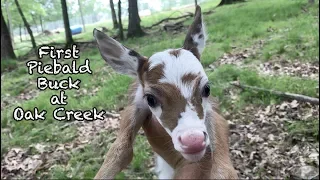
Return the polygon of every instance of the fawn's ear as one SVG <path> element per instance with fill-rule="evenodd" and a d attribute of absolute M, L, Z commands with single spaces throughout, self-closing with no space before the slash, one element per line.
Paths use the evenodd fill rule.
<path fill-rule="evenodd" d="M 197 5 L 196 8 L 193 24 L 192 22 L 191 26 L 190 26 L 183 45 L 183 48 L 190 51 L 200 60 L 201 53 L 202 53 L 205 47 L 205 43 L 207 36 L 206 38 L 205 28 L 203 23 L 201 9 L 199 5 Z"/>
<path fill-rule="evenodd" d="M 132 50 L 127 48 L 117 41 L 100 31 L 96 29 L 94 29 L 93 33 L 95 38 L 98 45 L 99 50 L 102 57 L 114 70 L 122 74 L 130 75 L 133 76 L 137 76 L 138 72 L 138 70 L 139 60 L 143 57 L 136 52 Z"/>

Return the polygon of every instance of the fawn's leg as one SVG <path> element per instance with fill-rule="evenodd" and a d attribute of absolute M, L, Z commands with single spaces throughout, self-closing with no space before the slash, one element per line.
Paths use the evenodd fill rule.
<path fill-rule="evenodd" d="M 108 151 L 105 159 L 101 167 L 95 177 L 95 179 L 110 179 L 115 177 L 117 173 L 119 173 L 122 169 L 126 168 L 128 164 L 132 161 L 133 155 L 133 144 L 135 137 L 143 122 L 147 119 L 149 115 L 149 111 L 140 109 L 138 109 L 134 106 L 128 106 L 121 115 L 122 119 L 120 121 L 120 127 L 119 132 L 117 138 Z"/>

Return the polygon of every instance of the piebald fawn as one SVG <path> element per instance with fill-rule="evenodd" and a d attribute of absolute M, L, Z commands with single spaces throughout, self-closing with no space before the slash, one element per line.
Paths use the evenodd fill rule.
<path fill-rule="evenodd" d="M 136 81 L 131 87 L 128 105 L 121 115 L 120 128 L 118 135 L 108 152 L 102 166 L 96 175 L 94 179 L 108 179 L 113 178 L 130 163 L 133 157 L 133 143 L 138 130 L 142 127 L 149 142 L 156 155 L 156 169 L 159 179 L 184 178 L 191 178 L 195 179 L 204 178 L 225 179 L 238 178 L 229 156 L 228 125 L 225 119 L 219 115 L 217 104 L 213 100 L 210 95 L 210 88 L 206 74 L 200 62 L 200 58 L 205 46 L 206 35 L 201 12 L 201 8 L 197 6 L 193 22 L 188 31 L 182 48 L 176 49 L 169 49 L 162 52 L 157 52 L 148 58 L 128 48 L 101 32 L 95 29 L 94 33 L 102 58 L 117 72 L 135 77 Z"/>

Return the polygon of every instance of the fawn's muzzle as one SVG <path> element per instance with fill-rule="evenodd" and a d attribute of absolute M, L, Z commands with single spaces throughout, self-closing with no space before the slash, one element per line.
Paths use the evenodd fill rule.
<path fill-rule="evenodd" d="M 192 154 L 200 152 L 204 150 L 206 146 L 206 141 L 207 135 L 205 132 L 198 130 L 186 130 L 188 131 L 184 131 L 178 138 L 178 139 L 182 146 L 181 147 L 185 154 Z"/>

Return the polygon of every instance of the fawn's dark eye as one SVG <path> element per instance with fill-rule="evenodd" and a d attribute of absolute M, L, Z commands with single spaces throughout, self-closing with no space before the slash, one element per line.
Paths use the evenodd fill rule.
<path fill-rule="evenodd" d="M 203 97 L 209 97 L 210 93 L 210 86 L 207 84 L 206 84 L 203 89 L 202 94 Z"/>
<path fill-rule="evenodd" d="M 150 94 L 147 94 L 145 95 L 149 106 L 153 108 L 155 108 L 158 104 L 157 100 L 154 96 Z"/>

